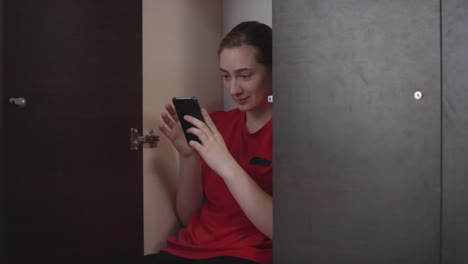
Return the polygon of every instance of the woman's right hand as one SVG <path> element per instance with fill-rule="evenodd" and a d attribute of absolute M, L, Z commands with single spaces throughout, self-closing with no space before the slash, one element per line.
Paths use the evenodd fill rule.
<path fill-rule="evenodd" d="M 164 122 L 164 123 L 159 126 L 160 131 L 169 139 L 181 156 L 187 157 L 197 153 L 196 151 L 189 146 L 187 142 L 184 134 L 178 117 L 174 107 L 170 104 L 166 104 L 165 108 L 166 108 L 167 112 L 162 112 L 161 116 Z"/>

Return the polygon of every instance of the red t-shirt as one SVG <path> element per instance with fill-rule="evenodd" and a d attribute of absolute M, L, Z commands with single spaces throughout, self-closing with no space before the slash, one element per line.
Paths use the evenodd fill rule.
<path fill-rule="evenodd" d="M 177 236 L 168 238 L 167 245 L 163 250 L 180 257 L 196 259 L 202 259 L 220 256 L 230 256 L 242 258 L 264 264 L 272 262 L 272 241 L 261 233 L 250 221 L 240 207 L 221 178 L 202 161 L 202 176 L 204 191 L 204 200 L 201 206 L 194 214 L 186 227 L 181 228 Z M 214 112 L 211 116 L 217 128 L 222 135 L 229 150 L 234 158 L 265 192 L 272 196 L 272 120 L 268 121 L 264 126 L 255 133 L 249 134 L 245 125 L 245 113 L 236 109 L 226 112 Z"/>

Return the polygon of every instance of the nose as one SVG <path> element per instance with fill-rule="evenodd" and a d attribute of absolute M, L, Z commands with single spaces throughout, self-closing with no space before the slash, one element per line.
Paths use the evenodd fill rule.
<path fill-rule="evenodd" d="M 238 94 L 242 91 L 239 84 L 235 80 L 234 78 L 228 81 L 227 81 L 225 85 L 228 90 L 228 91 L 232 97 L 233 96 Z"/>

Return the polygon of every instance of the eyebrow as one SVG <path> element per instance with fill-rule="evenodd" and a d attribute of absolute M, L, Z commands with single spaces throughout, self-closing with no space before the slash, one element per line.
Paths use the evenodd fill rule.
<path fill-rule="evenodd" d="M 251 71 L 254 69 L 248 68 L 242 68 L 235 70 L 235 73 L 239 73 L 245 71 Z M 220 71 L 227 73 L 229 73 L 228 71 L 222 68 L 219 68 Z"/>

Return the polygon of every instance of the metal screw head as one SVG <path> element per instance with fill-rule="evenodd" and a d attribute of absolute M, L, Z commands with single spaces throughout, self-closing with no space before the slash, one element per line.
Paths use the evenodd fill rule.
<path fill-rule="evenodd" d="M 421 100 L 423 96 L 423 93 L 420 91 L 416 91 L 414 94 L 414 98 L 417 100 Z"/>

